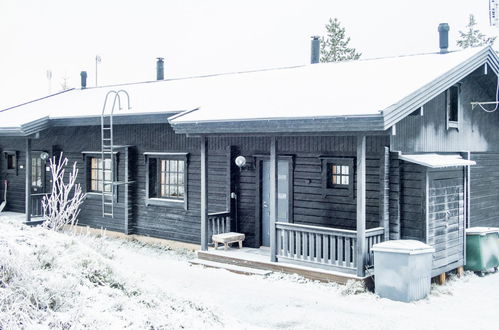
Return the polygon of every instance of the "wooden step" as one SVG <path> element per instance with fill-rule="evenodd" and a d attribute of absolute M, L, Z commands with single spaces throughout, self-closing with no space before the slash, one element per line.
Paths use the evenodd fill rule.
<path fill-rule="evenodd" d="M 201 265 L 207 267 L 213 268 L 224 269 L 235 273 L 247 275 L 255 275 L 266 276 L 272 273 L 271 271 L 258 269 L 254 268 L 245 267 L 231 264 L 221 263 L 207 260 L 197 259 L 197 258 L 190 261 L 189 262 L 194 265 Z"/>

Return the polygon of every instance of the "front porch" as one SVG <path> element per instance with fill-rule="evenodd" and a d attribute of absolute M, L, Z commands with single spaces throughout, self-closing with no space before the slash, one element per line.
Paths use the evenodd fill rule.
<path fill-rule="evenodd" d="M 202 137 L 201 150 L 201 250 L 198 254 L 201 259 L 262 269 L 298 273 L 310 278 L 318 277 L 318 279 L 343 283 L 350 279 L 366 279 L 372 272 L 366 272 L 373 264 L 372 246 L 387 239 L 389 226 L 388 211 L 388 171 L 389 153 L 387 147 L 379 158 L 383 161 L 379 169 L 379 220 L 373 224 L 372 216 L 368 227 L 366 221 L 366 136 L 359 134 L 356 138 L 355 177 L 355 194 L 352 200 L 355 206 L 351 215 L 356 218 L 352 226 L 343 229 L 325 226 L 296 223 L 292 216 L 285 222 L 278 218 L 278 191 L 279 177 L 278 164 L 279 160 L 278 137 L 270 137 L 270 186 L 269 211 L 270 215 L 269 234 L 269 249 L 231 249 L 224 251 L 209 249 L 212 235 L 234 231 L 234 217 L 238 216 L 231 211 L 212 213 L 208 213 L 208 148 L 207 137 Z"/>
<path fill-rule="evenodd" d="M 253 269 L 268 272 L 278 272 L 292 274 L 297 274 L 308 279 L 324 282 L 334 282 L 342 284 L 346 284 L 349 280 L 363 281 L 369 287 L 372 283 L 371 278 L 368 273 L 367 276 L 360 277 L 354 274 L 331 269 L 319 268 L 306 264 L 292 263 L 285 261 L 273 262 L 269 260 L 270 250 L 267 248 L 251 248 L 243 247 L 242 249 L 234 248 L 227 250 L 220 249 L 218 250 L 210 249 L 206 251 L 197 251 L 199 261 L 194 263 L 209 267 L 224 268 L 237 273 L 252 274 L 257 274 L 256 272 L 242 271 L 237 268 L 233 270 L 231 266 L 241 267 L 241 269 Z M 208 261 L 205 265 L 204 261 Z"/>

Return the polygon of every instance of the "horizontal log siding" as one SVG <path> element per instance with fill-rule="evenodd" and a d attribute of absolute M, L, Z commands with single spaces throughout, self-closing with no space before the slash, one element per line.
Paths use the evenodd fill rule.
<path fill-rule="evenodd" d="M 137 182 L 130 186 L 130 213 L 129 228 L 132 233 L 196 243 L 200 241 L 200 224 L 199 219 L 200 187 L 199 183 L 200 167 L 199 139 L 175 134 L 168 125 L 115 125 L 115 143 L 131 145 L 129 167 L 130 179 Z M 279 137 L 279 154 L 293 155 L 295 160 L 294 181 L 295 188 L 293 213 L 296 223 L 332 226 L 355 229 L 355 198 L 346 198 L 339 196 L 322 197 L 320 155 L 354 157 L 356 150 L 356 138 L 339 136 L 325 137 Z M 227 201 L 230 191 L 227 178 L 229 153 L 227 147 L 234 146 L 236 155 L 241 154 L 248 157 L 249 166 L 238 173 L 238 231 L 246 233 L 246 246 L 258 246 L 260 224 L 256 222 L 259 193 L 253 156 L 270 153 L 269 137 L 209 137 L 209 143 L 209 212 L 218 212 L 227 210 Z M 143 153 L 147 151 L 166 152 L 186 152 L 190 153 L 188 171 L 188 209 L 145 205 L 145 179 L 146 171 Z M 80 182 L 84 184 L 84 165 L 81 151 L 100 151 L 100 127 L 58 127 L 42 132 L 39 139 L 33 140 L 33 150 L 52 150 L 53 146 L 64 151 L 71 161 L 77 161 L 80 169 Z M 379 164 L 384 146 L 389 145 L 387 136 L 367 137 L 368 154 L 367 159 L 367 225 L 370 229 L 379 225 Z M 80 223 L 124 232 L 124 204 L 117 205 L 115 219 L 101 217 L 100 199 L 88 198 L 84 204 L 80 218 Z M 18 176 L 2 174 L 2 178 L 7 177 L 14 185 L 9 191 L 10 210 L 24 212 L 24 172 L 20 169 Z M 13 138 L 1 138 L 0 146 L 4 150 L 20 150 L 19 163 L 23 163 L 25 139 Z M 124 156 L 119 155 L 119 170 L 120 180 L 124 177 Z M 123 194 L 121 186 L 119 196 Z"/>
<path fill-rule="evenodd" d="M 356 225 L 356 177 L 354 174 L 354 194 L 353 198 L 349 196 L 348 190 L 344 189 L 336 189 L 333 191 L 334 195 L 323 197 L 322 190 L 322 175 L 321 160 L 315 155 L 297 156 L 295 160 L 294 183 L 294 222 L 299 224 L 331 227 L 343 229 L 355 229 Z M 368 156 L 366 164 L 366 214 L 367 228 L 379 227 L 379 174 L 380 156 Z M 356 156 L 351 155 L 352 158 Z"/>
<path fill-rule="evenodd" d="M 129 165 L 130 179 L 136 182 L 130 186 L 130 206 L 129 231 L 133 233 L 194 243 L 199 243 L 200 237 L 199 202 L 200 198 L 199 176 L 200 168 L 199 139 L 177 134 L 166 124 L 146 124 L 142 125 L 116 125 L 114 130 L 115 144 L 130 145 Z M 145 179 L 146 173 L 144 152 L 189 152 L 188 181 L 188 211 L 181 208 L 162 206 L 145 206 Z M 63 151 L 71 163 L 76 160 L 80 171 L 79 182 L 85 185 L 85 166 L 81 151 L 100 151 L 100 126 L 85 126 L 83 127 L 57 127 L 41 132 L 39 139 L 33 139 L 33 150 L 45 150 L 50 152 L 55 147 Z M 223 148 L 209 153 L 209 212 L 226 211 L 228 192 L 226 174 L 228 152 Z M 120 197 L 119 202 L 115 207 L 115 219 L 101 217 L 101 196 L 89 196 L 82 207 L 79 223 L 98 228 L 104 228 L 124 232 L 124 187 L 119 187 L 118 192 Z M 24 212 L 24 169 L 19 169 L 17 176 L 4 171 L 5 166 L 3 158 L 0 165 L 2 169 L 0 179 L 9 179 L 8 204 L 7 210 L 19 212 Z M 19 164 L 24 165 L 25 138 L 7 138 L 1 137 L 0 142 L 0 150 L 19 150 Z M 124 153 L 120 148 L 118 167 L 119 180 L 124 180 Z"/>
<path fill-rule="evenodd" d="M 425 232 L 426 234 L 424 207 L 425 185 L 425 167 L 404 161 L 400 161 L 400 235 L 402 239 L 413 239 L 423 241 L 425 241 Z"/>
<path fill-rule="evenodd" d="M 499 131 L 498 127 L 499 119 L 499 112 L 488 113 L 478 108 L 471 110 L 470 102 L 479 101 L 495 101 L 496 79 L 494 74 L 483 75 L 483 67 L 477 75 L 463 79 L 461 83 L 459 101 L 459 129 L 447 129 L 446 102 L 445 93 L 442 93 L 424 105 L 424 116 L 416 115 L 406 117 L 396 124 L 397 135 L 391 135 L 391 150 L 405 153 L 418 152 L 460 152 L 464 151 L 481 152 L 499 152 Z"/>
<path fill-rule="evenodd" d="M 25 154 L 26 143 L 24 138 L 10 138 L 0 137 L 0 151 L 18 151 L 18 169 L 17 173 L 7 170 L 6 160 L 3 153 L 0 156 L 0 200 L 3 201 L 4 197 L 4 180 L 8 180 L 7 199 L 7 203 L 5 211 L 20 212 L 25 212 L 25 166 L 26 161 Z M 19 168 L 19 164 L 23 166 L 23 169 Z"/>
<path fill-rule="evenodd" d="M 476 161 L 476 165 L 471 167 L 471 178 L 470 211 L 471 217 L 470 222 L 471 226 L 486 226 L 499 227 L 499 154 L 495 153 L 471 153 L 471 159 Z"/>
<path fill-rule="evenodd" d="M 293 156 L 294 163 L 293 182 L 293 214 L 292 221 L 299 224 L 334 227 L 348 229 L 356 229 L 356 198 L 347 197 L 339 188 L 335 196 L 322 197 L 322 178 L 321 161 L 319 156 L 324 155 L 335 157 L 356 157 L 356 138 L 339 136 L 329 137 L 301 137 L 278 137 L 278 154 Z M 249 164 L 239 173 L 238 216 L 238 230 L 246 235 L 245 245 L 256 247 L 260 245 L 260 225 L 257 221 L 259 209 L 259 195 L 256 171 L 257 167 L 255 155 L 268 155 L 270 148 L 270 139 L 261 137 L 256 138 L 242 137 L 209 138 L 210 153 L 214 150 L 222 148 L 228 145 L 236 146 L 236 153 L 246 157 Z M 367 157 L 367 228 L 373 228 L 379 226 L 379 174 L 380 159 L 384 151 L 384 146 L 388 145 L 388 137 L 367 137 L 368 152 Z"/>

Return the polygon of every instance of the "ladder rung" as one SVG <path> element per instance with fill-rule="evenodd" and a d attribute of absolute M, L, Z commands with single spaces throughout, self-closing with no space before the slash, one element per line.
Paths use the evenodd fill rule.
<path fill-rule="evenodd" d="M 114 216 L 113 213 L 105 213 L 104 211 L 103 215 L 105 216 L 109 216 L 113 217 Z"/>
<path fill-rule="evenodd" d="M 110 127 L 102 127 L 103 130 L 110 130 L 113 128 L 109 126 Z"/>

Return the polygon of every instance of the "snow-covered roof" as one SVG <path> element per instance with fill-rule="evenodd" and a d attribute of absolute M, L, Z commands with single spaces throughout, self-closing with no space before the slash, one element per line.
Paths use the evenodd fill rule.
<path fill-rule="evenodd" d="M 383 130 L 399 120 L 399 115 L 409 113 L 426 102 L 427 98 L 448 88 L 448 84 L 454 83 L 484 63 L 489 63 L 494 71 L 499 72 L 497 57 L 490 48 L 477 48 L 445 54 L 428 54 L 335 63 L 327 63 L 275 69 L 129 84 L 114 86 L 71 90 L 8 109 L 0 112 L 0 133 L 17 132 L 25 135 L 47 127 L 51 121 L 74 118 L 86 124 L 85 118 L 100 116 L 105 96 L 111 90 L 125 89 L 130 96 L 132 110 L 117 111 L 117 115 L 165 115 L 165 119 L 175 113 L 181 113 L 169 119 L 177 132 L 204 133 L 202 124 L 208 124 L 210 132 L 236 131 L 241 129 L 240 122 L 255 122 L 257 130 L 253 127 L 245 128 L 251 132 L 267 129 L 273 130 L 278 126 L 283 130 L 299 131 L 322 130 Z M 279 120 L 295 120 L 294 125 L 274 125 Z M 337 122 L 331 122 L 339 118 L 343 120 Z"/>
<path fill-rule="evenodd" d="M 406 161 L 418 164 L 424 166 L 432 168 L 439 168 L 461 166 L 467 166 L 476 165 L 476 161 L 464 159 L 458 154 L 447 154 L 427 153 L 422 154 L 414 154 L 400 155 L 399 158 Z"/>
<path fill-rule="evenodd" d="M 224 92 L 219 97 L 211 99 L 198 110 L 175 119 L 175 123 L 188 122 L 282 118 L 375 115 L 388 108 L 418 89 L 474 55 L 482 49 L 474 49 L 446 54 L 434 54 L 331 63 L 325 63 L 286 69 L 247 73 L 242 75 L 224 77 L 224 79 L 215 79 L 213 88 Z"/>

